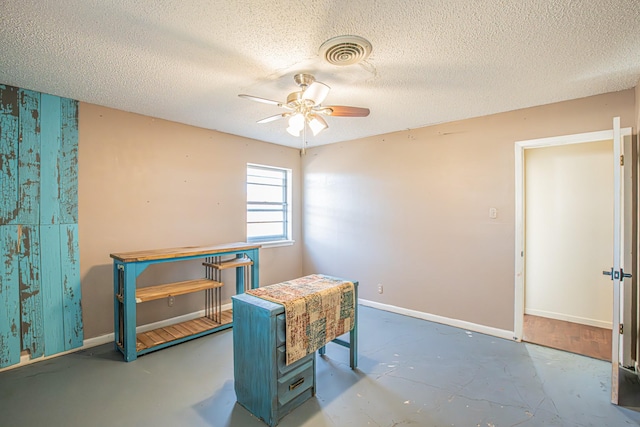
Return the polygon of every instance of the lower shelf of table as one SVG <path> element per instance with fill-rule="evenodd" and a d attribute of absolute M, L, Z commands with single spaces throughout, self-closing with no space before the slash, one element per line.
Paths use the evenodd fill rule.
<path fill-rule="evenodd" d="M 165 344 L 169 344 L 174 341 L 182 341 L 192 336 L 202 334 L 208 331 L 211 331 L 222 326 L 231 324 L 233 319 L 232 314 L 232 310 L 226 310 L 221 313 L 221 322 L 219 323 L 207 317 L 202 317 L 144 332 L 138 333 L 136 337 L 136 351 L 138 352 L 153 348 Z"/>

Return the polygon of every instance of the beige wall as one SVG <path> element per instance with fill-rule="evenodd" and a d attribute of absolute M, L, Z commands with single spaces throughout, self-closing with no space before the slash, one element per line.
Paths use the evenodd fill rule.
<path fill-rule="evenodd" d="M 350 278 L 360 281 L 360 298 L 511 331 L 514 326 L 514 141 L 608 129 L 612 128 L 612 117 L 621 115 L 623 127 L 635 126 L 634 89 L 624 91 L 461 121 L 372 137 L 310 149 L 303 159 L 304 179 L 303 226 L 304 236 L 303 273 L 319 272 Z M 498 208 L 497 219 L 489 219 L 489 207 Z M 384 294 L 377 294 L 377 284 L 384 284 Z M 407 106 L 391 106 L 388 108 L 411 108 Z"/>
<path fill-rule="evenodd" d="M 88 104 L 80 103 L 79 138 L 79 214 L 83 315 L 86 339 L 113 331 L 111 252 L 240 241 L 245 239 L 245 166 L 248 161 L 294 169 L 294 202 L 294 246 L 261 249 L 260 283 L 266 285 L 316 271 L 360 280 L 360 298 L 512 331 L 513 327 L 514 285 L 514 141 L 611 128 L 611 117 L 621 115 L 623 128 L 636 122 L 634 89 L 588 98 L 309 149 L 301 164 L 298 150 Z M 148 302 L 139 311 L 139 325 L 202 309 L 201 295 L 178 297 L 173 308 L 164 301 Z M 141 285 L 201 276 L 197 263 L 148 269 L 140 278 Z M 498 208 L 498 218 L 489 219 L 489 207 Z M 230 272 L 222 278 L 233 287 L 234 278 Z M 384 284 L 384 294 L 378 295 L 376 285 Z M 223 302 L 234 292 L 226 290 Z M 306 174 L 301 184 L 301 165 Z M 303 220 L 304 236 L 299 232 Z"/>
<path fill-rule="evenodd" d="M 293 237 L 299 242 L 301 217 L 300 159 L 299 150 L 84 103 L 79 105 L 79 229 L 83 316 L 86 339 L 113 332 L 113 294 L 111 253 L 169 247 L 218 244 L 245 240 L 246 163 L 251 162 L 291 168 L 294 174 Z M 260 249 L 260 284 L 274 283 L 301 276 L 301 243 L 286 247 Z M 138 324 L 143 324 L 203 309 L 203 295 L 178 296 L 172 308 L 164 300 L 151 302 L 138 306 Z M 152 266 L 140 276 L 139 283 L 145 285 L 202 277 L 202 269 L 197 262 Z M 235 286 L 234 273 L 226 270 L 223 279 L 227 284 L 222 303 L 229 302 Z"/>
<path fill-rule="evenodd" d="M 601 273 L 612 263 L 613 255 L 613 187 L 613 140 L 528 149 L 525 150 L 525 313 L 610 329 L 612 321 L 613 296 L 609 281 Z"/>

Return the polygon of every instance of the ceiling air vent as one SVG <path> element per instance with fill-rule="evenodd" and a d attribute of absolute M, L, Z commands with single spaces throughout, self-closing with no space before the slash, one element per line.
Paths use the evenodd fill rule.
<path fill-rule="evenodd" d="M 342 66 L 350 65 L 358 63 L 366 59 L 370 54 L 372 50 L 372 44 L 362 37 L 345 35 L 332 38 L 326 41 L 321 45 L 319 53 L 321 57 L 325 59 L 330 64 Z"/>

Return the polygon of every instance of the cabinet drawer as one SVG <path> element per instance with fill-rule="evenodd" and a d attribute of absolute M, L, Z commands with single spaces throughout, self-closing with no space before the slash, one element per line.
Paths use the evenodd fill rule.
<path fill-rule="evenodd" d="M 308 355 L 296 361 L 289 365 L 286 365 L 286 346 L 282 346 L 277 348 L 277 360 L 278 376 L 279 378 L 285 375 L 289 372 L 310 361 L 315 356 L 315 352 Z"/>
<path fill-rule="evenodd" d="M 279 405 L 284 405 L 308 389 L 313 386 L 314 376 L 314 372 L 313 361 L 311 360 L 286 375 L 278 380 L 278 401 Z"/>
<path fill-rule="evenodd" d="M 285 315 L 284 313 L 276 316 L 276 347 L 278 347 L 285 344 L 286 339 L 285 326 L 286 324 Z"/>

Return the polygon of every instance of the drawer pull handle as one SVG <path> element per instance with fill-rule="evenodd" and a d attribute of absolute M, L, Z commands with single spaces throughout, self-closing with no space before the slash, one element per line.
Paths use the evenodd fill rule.
<path fill-rule="evenodd" d="M 289 390 L 291 391 L 295 389 L 304 383 L 304 378 L 301 378 L 299 379 L 293 383 L 289 385 Z"/>

